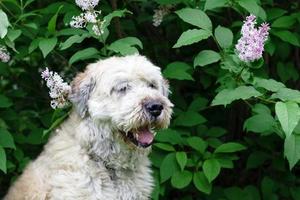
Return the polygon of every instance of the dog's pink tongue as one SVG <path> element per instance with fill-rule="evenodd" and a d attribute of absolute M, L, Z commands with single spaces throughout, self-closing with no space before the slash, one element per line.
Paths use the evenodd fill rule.
<path fill-rule="evenodd" d="M 153 132 L 152 134 L 148 129 L 142 129 L 144 130 L 139 130 L 138 135 L 138 136 L 137 140 L 142 144 L 148 144 L 148 145 L 152 143 L 154 138 Z"/>

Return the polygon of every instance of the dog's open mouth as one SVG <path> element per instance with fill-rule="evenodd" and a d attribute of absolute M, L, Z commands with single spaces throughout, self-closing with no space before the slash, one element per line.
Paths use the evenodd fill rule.
<path fill-rule="evenodd" d="M 149 128 L 140 128 L 140 129 L 129 131 L 128 132 L 120 131 L 125 138 L 125 139 L 130 141 L 131 142 L 135 145 L 139 147 L 147 148 L 148 147 L 152 144 L 154 139 L 154 135 L 153 131 Z"/>

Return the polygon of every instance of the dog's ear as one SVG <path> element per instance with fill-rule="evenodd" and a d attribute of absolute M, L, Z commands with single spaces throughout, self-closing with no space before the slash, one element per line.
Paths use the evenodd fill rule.
<path fill-rule="evenodd" d="M 164 96 L 168 97 L 169 93 L 170 95 L 169 85 L 169 81 L 168 80 L 164 78 L 163 80 L 162 87 L 162 91 Z"/>
<path fill-rule="evenodd" d="M 84 73 L 79 73 L 74 79 L 71 84 L 71 92 L 69 96 L 70 101 L 72 102 L 76 109 L 79 115 L 83 118 L 86 116 L 88 108 L 87 103 L 91 93 L 95 86 L 95 79 L 91 77 L 88 73 L 89 72 L 82 72 Z"/>

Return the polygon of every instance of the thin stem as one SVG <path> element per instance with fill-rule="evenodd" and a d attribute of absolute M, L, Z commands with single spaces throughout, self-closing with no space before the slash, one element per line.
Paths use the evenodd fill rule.
<path fill-rule="evenodd" d="M 242 100 L 252 109 L 253 106 L 246 100 Z"/>
<path fill-rule="evenodd" d="M 23 15 L 24 9 L 23 4 L 23 0 L 20 0 L 20 3 L 21 15 Z"/>
<path fill-rule="evenodd" d="M 97 20 L 96 24 L 100 35 L 99 34 L 99 39 L 100 39 L 104 46 L 104 53 L 106 57 L 107 55 L 107 50 L 106 43 L 103 37 L 103 34 L 101 33 L 102 29 L 101 31 L 102 27 L 102 23 L 105 23 L 103 22 L 105 21 L 101 22 L 101 20 Z M 92 13 L 96 13 L 98 11 L 93 10 Z M 95 19 L 97 16 L 96 14 Z"/>
<path fill-rule="evenodd" d="M 212 37 L 214 41 L 216 44 L 221 56 L 221 60 L 224 61 L 223 52 L 223 50 L 218 43 L 217 40 L 213 34 L 212 33 Z"/>
<path fill-rule="evenodd" d="M 275 101 L 274 101 L 260 97 L 255 97 L 258 99 L 263 101 L 267 103 L 271 103 L 275 104 L 277 102 Z"/>

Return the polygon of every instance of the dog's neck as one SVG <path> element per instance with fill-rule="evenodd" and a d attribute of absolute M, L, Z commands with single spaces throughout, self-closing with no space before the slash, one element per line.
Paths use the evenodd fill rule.
<path fill-rule="evenodd" d="M 74 133 L 74 137 L 79 141 L 81 146 L 86 149 L 86 150 L 89 155 L 94 161 L 103 163 L 106 168 L 114 170 L 130 170 L 134 171 L 138 165 L 146 160 L 151 148 L 143 149 L 130 146 L 123 141 L 118 132 L 114 131 L 109 122 L 104 122 L 98 123 L 93 120 L 89 117 L 82 119 L 74 112 L 70 115 L 70 120 L 72 120 L 74 124 L 77 124 L 77 128 L 75 128 Z"/>

